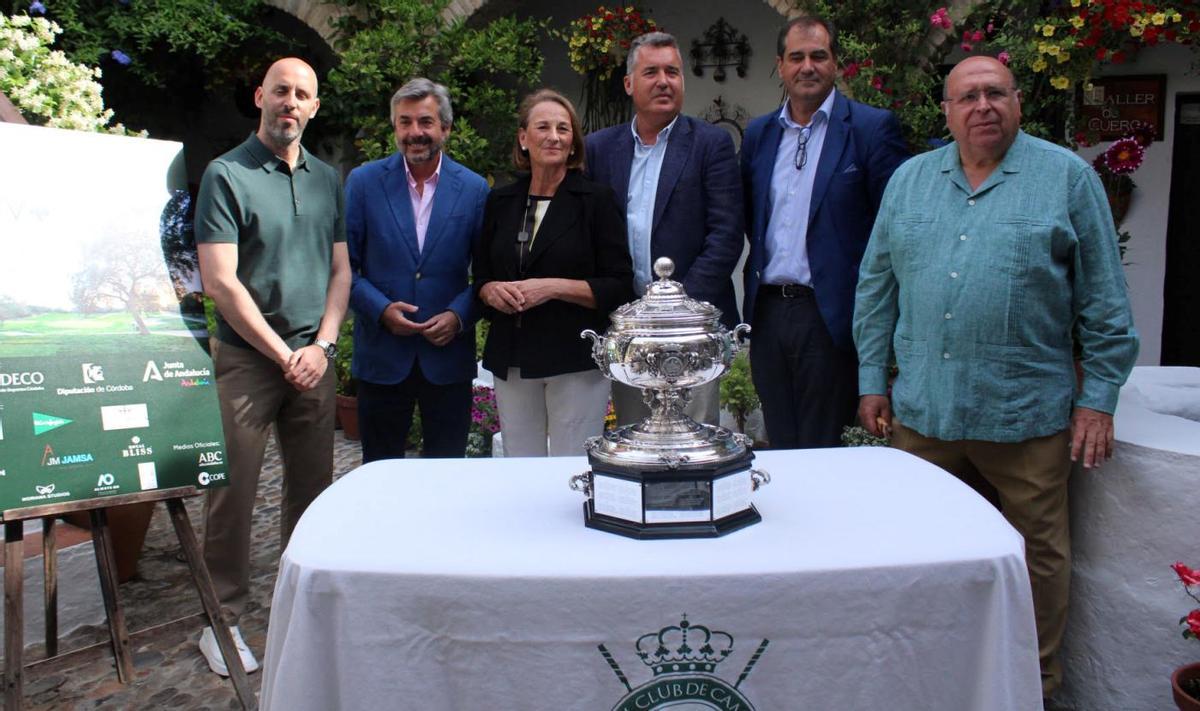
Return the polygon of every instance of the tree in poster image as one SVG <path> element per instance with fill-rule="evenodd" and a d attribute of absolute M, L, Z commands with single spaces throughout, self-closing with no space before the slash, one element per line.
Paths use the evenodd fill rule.
<path fill-rule="evenodd" d="M 81 313 L 126 310 L 131 316 L 140 335 L 150 334 L 142 315 L 159 311 L 159 287 L 166 276 L 162 256 L 147 250 L 141 241 L 130 235 L 116 240 L 97 243 L 88 251 L 90 262 L 72 277 L 71 299 Z"/>

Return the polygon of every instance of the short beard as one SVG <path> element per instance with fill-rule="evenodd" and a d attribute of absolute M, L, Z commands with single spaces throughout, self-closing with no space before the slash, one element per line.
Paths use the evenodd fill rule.
<path fill-rule="evenodd" d="M 440 153 L 442 145 L 432 140 L 427 143 L 421 142 L 416 142 L 408 143 L 398 139 L 397 144 L 398 148 L 410 164 L 423 164 L 433 161 Z M 426 149 L 424 153 L 415 157 L 410 157 L 409 148 L 418 147 Z"/>
<path fill-rule="evenodd" d="M 288 128 L 278 124 L 273 125 L 269 123 L 266 127 L 266 133 L 275 147 L 280 149 L 285 148 L 295 142 L 299 141 L 303 133 L 303 129 L 297 121 L 295 128 Z"/>

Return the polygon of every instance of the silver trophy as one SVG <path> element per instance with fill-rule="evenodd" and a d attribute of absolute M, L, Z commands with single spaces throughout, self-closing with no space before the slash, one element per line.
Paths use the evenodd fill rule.
<path fill-rule="evenodd" d="M 750 500 L 751 492 L 770 481 L 768 473 L 750 468 L 753 457 L 748 436 L 717 426 L 698 423 L 684 413 L 693 388 L 714 381 L 727 370 L 740 349 L 740 337 L 751 328 L 741 323 L 731 332 L 720 325 L 721 310 L 687 296 L 681 284 L 670 279 L 675 264 L 668 258 L 659 258 L 653 266 L 658 279 L 650 284 L 644 297 L 621 307 L 611 314 L 611 326 L 603 337 L 589 329 L 580 334 L 593 341 L 592 357 L 607 378 L 641 389 L 651 414 L 639 423 L 624 425 L 599 437 L 589 438 L 585 444 L 591 470 L 571 478 L 571 487 L 586 494 L 585 523 L 591 527 L 637 538 L 717 537 L 762 520 Z"/>

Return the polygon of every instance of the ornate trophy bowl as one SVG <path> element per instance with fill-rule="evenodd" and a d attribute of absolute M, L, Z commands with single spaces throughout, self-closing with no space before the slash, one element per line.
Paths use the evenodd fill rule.
<path fill-rule="evenodd" d="M 749 468 L 753 458 L 748 437 L 719 426 L 698 423 L 683 412 L 691 397 L 690 389 L 714 381 L 727 370 L 740 349 L 740 336 L 751 329 L 744 323 L 729 332 L 720 325 L 721 312 L 712 305 L 689 298 L 680 284 L 669 279 L 674 267 L 671 259 L 661 258 L 653 266 L 658 279 L 649 286 L 643 298 L 620 307 L 611 316 L 612 324 L 604 336 L 587 329 L 580 336 L 592 339 L 594 360 L 607 378 L 641 389 L 651 414 L 639 423 L 625 425 L 585 442 L 591 470 L 571 478 L 571 486 L 589 497 L 584 506 L 586 526 L 637 538 L 714 537 L 762 520 L 750 500 L 751 492 L 769 481 L 769 474 Z"/>

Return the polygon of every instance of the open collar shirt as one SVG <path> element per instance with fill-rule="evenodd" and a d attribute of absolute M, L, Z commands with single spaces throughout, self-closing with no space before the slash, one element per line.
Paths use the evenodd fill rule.
<path fill-rule="evenodd" d="M 422 189 L 419 193 L 417 182 L 406 160 L 403 161 L 409 190 L 409 194 L 417 235 L 418 251 L 422 251 L 432 211 L 434 198 L 440 177 L 441 161 L 440 151 L 437 158 L 438 163 L 434 171 L 425 181 Z"/>
<path fill-rule="evenodd" d="M 785 101 L 778 115 L 778 120 L 783 129 L 770 184 L 770 213 L 765 237 L 766 265 L 763 271 L 762 282 L 768 284 L 794 284 L 813 285 L 806 244 L 813 186 L 836 93 L 833 88 L 805 127 L 794 121 L 789 112 L 790 103 Z M 803 133 L 809 134 L 805 148 L 807 157 L 804 167 L 797 170 L 795 163 L 799 142 Z"/>
<path fill-rule="evenodd" d="M 853 328 L 860 363 L 860 393 L 886 395 L 892 354 L 900 371 L 891 388 L 892 408 L 899 421 L 924 435 L 946 440 L 1021 441 L 1066 430 L 1073 405 L 1110 413 L 1139 352 L 1113 222 L 1101 182 L 1091 166 L 1065 149 L 1020 132 L 998 167 L 974 190 L 963 173 L 956 142 L 903 163 L 890 180 L 861 266 Z M 1072 340 L 1081 347 L 1082 386 L 1077 392 Z"/>
<path fill-rule="evenodd" d="M 657 189 L 671 131 L 678 120 L 678 116 L 659 132 L 654 144 L 648 145 L 643 142 L 637 131 L 637 116 L 630 124 L 634 142 L 634 149 L 627 198 L 627 227 L 629 246 L 633 264 L 636 294 L 642 294 L 651 281 L 651 241 Z"/>

